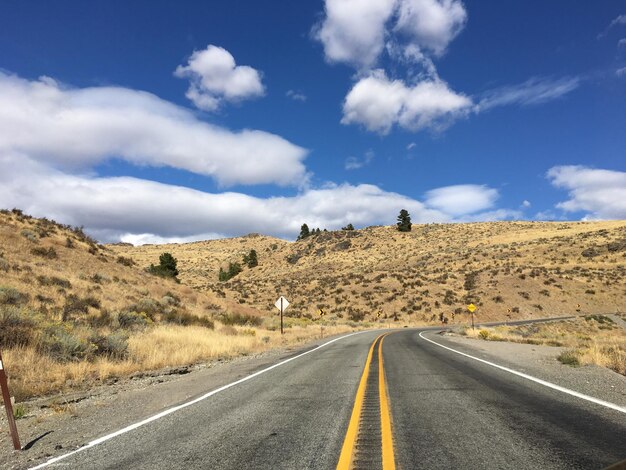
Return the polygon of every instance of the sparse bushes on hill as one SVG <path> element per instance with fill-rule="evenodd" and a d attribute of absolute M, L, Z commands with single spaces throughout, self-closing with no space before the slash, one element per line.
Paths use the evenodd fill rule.
<path fill-rule="evenodd" d="M 147 326 L 153 323 L 149 316 L 144 312 L 128 311 L 118 313 L 118 320 L 120 327 L 129 329 L 133 329 L 142 328 Z"/>
<path fill-rule="evenodd" d="M 128 337 L 125 333 L 117 332 L 108 335 L 104 335 L 96 333 L 91 336 L 89 340 L 92 345 L 95 346 L 94 354 L 101 356 L 105 356 L 110 358 L 119 360 L 124 359 L 128 356 Z"/>
<path fill-rule="evenodd" d="M 10 287 L 6 287 L 0 286 L 0 305 L 17 305 L 25 303 L 29 301 L 29 295 L 21 292 L 14 288 Z"/>
<path fill-rule="evenodd" d="M 96 309 L 100 308 L 100 300 L 92 296 L 82 297 L 71 294 L 67 297 L 63 310 L 63 321 L 69 320 L 73 315 L 82 314 L 87 314 L 89 307 L 96 308 Z"/>
<path fill-rule="evenodd" d="M 116 262 L 125 266 L 130 267 L 135 265 L 135 263 L 132 258 L 128 257 L 120 256 L 119 255 Z"/>
<path fill-rule="evenodd" d="M 12 347 L 25 346 L 31 343 L 35 332 L 35 328 L 34 313 L 29 311 L 25 311 L 12 306 L 0 308 L 0 348 L 4 349 Z"/>
<path fill-rule="evenodd" d="M 184 326 L 188 326 L 192 325 L 201 326 L 211 329 L 214 329 L 214 322 L 207 317 L 202 317 L 195 315 L 182 311 L 173 311 L 164 315 L 163 320 L 167 322 Z"/>
<path fill-rule="evenodd" d="M 52 247 L 45 248 L 43 247 L 38 247 L 31 249 L 31 254 L 49 259 L 56 259 L 58 256 L 56 250 Z"/>
<path fill-rule="evenodd" d="M 262 318 L 250 315 L 235 313 L 225 313 L 220 314 L 218 318 L 221 323 L 225 325 L 258 326 L 262 324 Z"/>
<path fill-rule="evenodd" d="M 41 286 L 56 286 L 68 289 L 72 287 L 69 280 L 54 276 L 49 276 L 40 275 L 36 278 Z"/>
<path fill-rule="evenodd" d="M 60 362 L 66 362 L 75 361 L 88 358 L 97 348 L 86 340 L 73 334 L 71 327 L 68 325 L 52 325 L 43 330 L 38 342 L 37 347 L 39 351 Z"/>
<path fill-rule="evenodd" d="M 36 244 L 39 240 L 39 238 L 36 234 L 36 233 L 31 230 L 27 229 L 23 229 L 20 233 L 23 237 L 30 241 Z"/>

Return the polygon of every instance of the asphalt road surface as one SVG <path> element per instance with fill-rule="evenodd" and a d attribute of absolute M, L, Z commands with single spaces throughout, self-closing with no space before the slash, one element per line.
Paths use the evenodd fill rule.
<path fill-rule="evenodd" d="M 343 338 L 185 407 L 52 463 L 48 468 L 132 469 L 281 469 L 336 468 L 342 455 L 348 459 L 338 468 L 384 468 L 467 469 L 601 469 L 626 458 L 626 413 L 580 399 L 444 349 L 421 338 L 418 329 L 394 331 L 375 342 L 384 331 L 360 333 Z M 428 331 L 425 336 L 444 345 L 446 339 Z M 381 441 L 386 434 L 389 444 L 386 453 Z M 391 424 L 385 427 L 385 412 Z"/>

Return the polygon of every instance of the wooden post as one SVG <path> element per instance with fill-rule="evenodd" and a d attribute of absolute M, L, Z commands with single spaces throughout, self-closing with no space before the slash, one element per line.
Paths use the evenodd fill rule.
<path fill-rule="evenodd" d="M 15 421 L 8 385 L 7 378 L 5 371 L 1 353 L 0 351 L 0 386 L 2 389 L 2 394 L 10 430 L 15 450 L 21 450 L 21 448 L 17 428 Z"/>

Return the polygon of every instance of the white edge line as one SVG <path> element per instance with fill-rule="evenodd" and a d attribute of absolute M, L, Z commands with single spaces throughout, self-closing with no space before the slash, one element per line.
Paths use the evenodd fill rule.
<path fill-rule="evenodd" d="M 526 374 L 491 362 L 462 352 L 446 346 L 427 338 L 421 335 L 425 332 L 422 332 L 418 335 L 423 339 L 433 344 L 458 354 L 475 360 L 505 371 L 553 389 L 576 397 L 617 411 L 622 413 L 626 413 L 626 408 L 613 403 L 609 402 L 589 396 L 561 386 Z"/>
<path fill-rule="evenodd" d="M 347 338 L 354 335 L 374 331 L 376 330 L 364 330 L 366 331 L 355 332 L 336 338 L 298 355 L 285 360 L 231 383 L 227 384 L 190 401 L 168 409 L 139 422 L 135 423 L 117 431 L 94 440 L 83 446 L 71 452 L 53 458 L 43 463 L 31 468 L 31 470 L 35 470 L 43 468 L 56 463 L 78 453 L 103 443 L 109 440 L 138 428 L 204 400 L 212 396 L 267 372 L 320 349 L 340 340 Z"/>

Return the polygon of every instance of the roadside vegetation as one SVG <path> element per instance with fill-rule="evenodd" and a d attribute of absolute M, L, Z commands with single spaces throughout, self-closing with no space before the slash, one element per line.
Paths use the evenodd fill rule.
<path fill-rule="evenodd" d="M 68 227 L 46 219 L 37 219 L 15 211 L 0 211 L 0 347 L 8 374 L 10 390 L 18 403 L 28 398 L 90 387 L 96 384 L 146 371 L 183 366 L 256 353 L 274 348 L 287 347 L 317 338 L 321 334 L 319 321 L 297 318 L 286 318 L 286 334 L 281 337 L 276 316 L 226 300 L 210 292 L 199 292 L 177 282 L 179 262 L 171 253 L 162 251 L 145 263 L 127 255 L 119 255 L 85 235 L 81 228 Z M 324 322 L 326 335 L 352 330 L 356 325 L 339 324 L 334 320 Z M 250 249 L 244 256 L 246 269 L 256 268 L 259 261 L 256 251 Z"/>
<path fill-rule="evenodd" d="M 502 326 L 491 328 L 482 328 L 475 330 L 464 328 L 461 333 L 467 336 L 488 341 L 504 341 L 535 345 L 544 345 L 565 348 L 554 356 L 564 364 L 575 366 L 581 365 L 592 364 L 611 369 L 620 374 L 626 375 L 626 329 L 619 326 L 609 317 L 605 315 L 587 315 L 573 320 L 528 325 L 512 326 Z"/>

